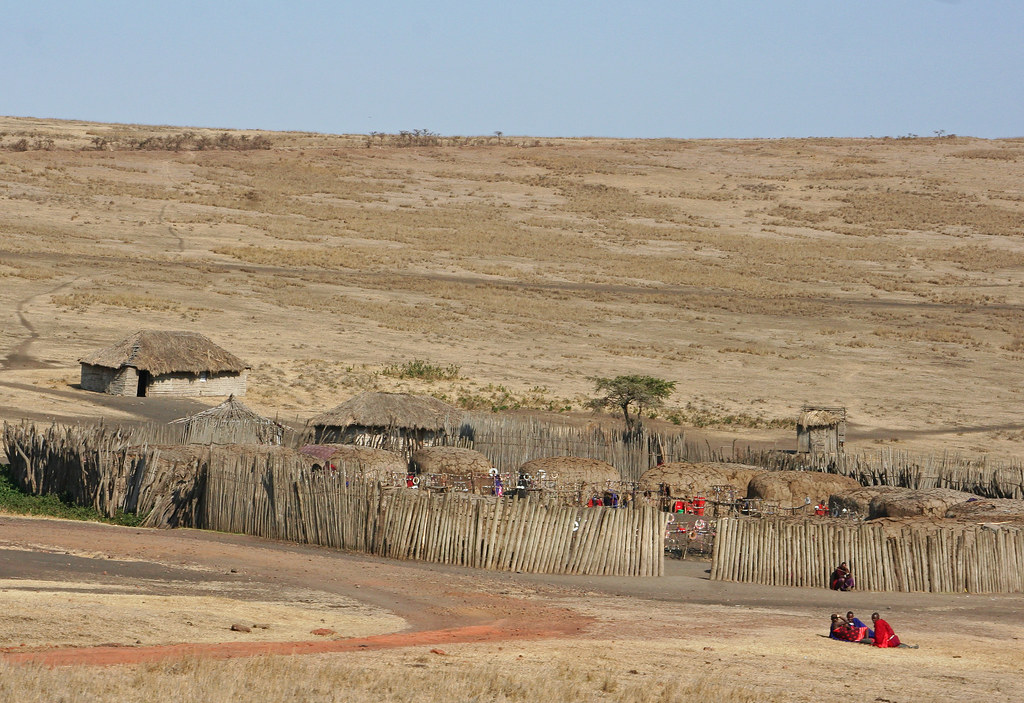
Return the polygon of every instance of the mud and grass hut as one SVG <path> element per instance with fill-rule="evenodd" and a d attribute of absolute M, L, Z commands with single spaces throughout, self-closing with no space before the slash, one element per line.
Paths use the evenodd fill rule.
<path fill-rule="evenodd" d="M 756 467 L 732 463 L 711 463 L 672 462 L 653 467 L 644 473 L 639 479 L 639 488 L 646 492 L 655 492 L 674 498 L 692 498 L 696 496 L 710 497 L 715 494 L 715 487 L 726 486 L 739 497 L 746 497 L 751 478 L 765 471 Z"/>
<path fill-rule="evenodd" d="M 480 452 L 466 448 L 447 446 L 422 447 L 411 455 L 411 468 L 417 473 L 456 474 L 465 475 L 476 473 L 487 475 L 492 467 L 490 460 Z"/>
<path fill-rule="evenodd" d="M 1015 524 L 1024 524 L 1024 500 L 1016 499 L 999 499 L 973 498 L 966 502 L 955 504 L 947 509 L 945 517 L 983 522 L 1007 522 Z"/>
<path fill-rule="evenodd" d="M 844 407 L 826 407 L 804 406 L 801 410 L 797 423 L 798 445 L 798 452 L 821 453 L 837 453 L 842 451 L 845 441 L 846 419 L 846 411 Z"/>
<path fill-rule="evenodd" d="M 402 393 L 366 392 L 310 419 L 307 424 L 313 428 L 315 443 L 347 443 L 399 452 L 407 456 L 422 447 L 440 444 L 447 435 L 458 430 L 463 415 L 461 411 L 435 398 Z"/>
<path fill-rule="evenodd" d="M 852 514 L 859 518 L 868 519 L 875 517 L 871 513 L 871 502 L 877 498 L 897 494 L 908 489 L 893 486 L 883 485 L 875 485 L 871 486 L 861 487 L 830 495 L 828 501 L 830 513 L 837 515 L 848 515 Z"/>
<path fill-rule="evenodd" d="M 380 481 L 390 483 L 405 476 L 408 471 L 408 464 L 404 457 L 396 453 L 385 450 L 349 444 L 321 444 L 319 445 L 305 445 L 299 449 L 299 453 L 317 459 L 317 466 L 326 470 L 342 471 L 355 478 L 371 481 Z"/>
<path fill-rule="evenodd" d="M 747 497 L 776 502 L 780 508 L 787 509 L 798 508 L 808 504 L 809 498 L 811 506 L 819 501 L 827 501 L 830 496 L 860 488 L 860 484 L 854 478 L 814 471 L 768 471 L 755 476 L 750 482 Z"/>
<path fill-rule="evenodd" d="M 195 332 L 142 330 L 112 345 L 81 358 L 81 389 L 122 396 L 245 396 L 249 364 L 215 344 L 204 335 Z"/>
<path fill-rule="evenodd" d="M 896 518 L 923 516 L 943 518 L 950 508 L 976 497 L 972 494 L 945 488 L 914 489 L 901 488 L 880 494 L 871 500 L 869 511 L 869 520 L 883 517 Z"/>
<path fill-rule="evenodd" d="M 527 484 L 557 491 L 577 492 L 576 498 L 586 500 L 591 494 L 598 495 L 617 487 L 621 481 L 620 472 L 612 465 L 598 459 L 565 456 L 532 459 L 521 465 L 518 472 L 520 478 L 526 480 Z"/>
<path fill-rule="evenodd" d="M 187 444 L 269 444 L 278 445 L 282 442 L 284 427 L 275 421 L 257 414 L 232 395 L 221 404 L 188 417 L 175 420 L 170 424 L 184 424 L 183 442 Z"/>

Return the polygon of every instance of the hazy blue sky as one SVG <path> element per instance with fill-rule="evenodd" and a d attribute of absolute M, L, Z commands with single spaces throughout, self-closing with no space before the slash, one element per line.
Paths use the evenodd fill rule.
<path fill-rule="evenodd" d="M 694 0 L 461 2 L 457 0 L 349 2 L 219 2 L 2 0 L 0 7 L 0 114 L 156 124 L 351 133 L 424 128 L 444 134 L 489 134 L 498 130 L 510 135 L 652 137 L 893 136 L 945 132 L 984 137 L 1024 136 L 1024 0 Z"/>

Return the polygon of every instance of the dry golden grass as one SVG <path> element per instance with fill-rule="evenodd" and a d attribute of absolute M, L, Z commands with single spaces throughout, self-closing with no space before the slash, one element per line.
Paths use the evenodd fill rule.
<path fill-rule="evenodd" d="M 425 358 L 460 365 L 465 381 L 443 393 L 473 397 L 489 384 L 524 398 L 535 385 L 548 388 L 557 406 L 591 391 L 590 377 L 638 372 L 680 381 L 676 405 L 704 396 L 726 415 L 749 414 L 754 398 L 769 398 L 758 410 L 770 419 L 789 418 L 804 401 L 847 404 L 852 422 L 869 431 L 932 429 L 942 448 L 1018 454 L 1018 445 L 983 432 L 957 435 L 951 428 L 1005 424 L 1019 401 L 1010 378 L 1020 352 L 1012 345 L 1024 327 L 1024 256 L 1019 245 L 1024 167 L 1018 142 L 963 139 L 771 140 L 443 139 L 438 146 L 403 148 L 391 139 L 290 133 L 268 134 L 274 148 L 255 151 L 116 151 L 92 149 L 94 137 L 122 140 L 172 136 L 182 129 L 0 118 L 0 132 L 53 142 L 52 150 L 0 151 L 0 309 L 4 310 L 0 358 L 29 334 L 15 310 L 34 328 L 33 354 L 66 362 L 122 336 L 123 328 L 194 326 L 260 367 L 250 388 L 260 410 L 310 415 L 355 387 L 332 367 L 378 368 L 400 359 Z M 316 384 L 294 372 L 310 359 L 324 360 Z M 950 362 L 969 359 L 971 375 L 951 371 Z M 895 388 L 910 401 L 897 409 L 889 401 Z M 11 403 L 32 406 L 29 394 Z"/>

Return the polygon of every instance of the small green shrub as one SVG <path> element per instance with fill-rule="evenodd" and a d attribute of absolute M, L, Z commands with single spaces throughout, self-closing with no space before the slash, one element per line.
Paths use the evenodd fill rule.
<path fill-rule="evenodd" d="M 141 524 L 146 517 L 118 512 L 113 518 L 107 518 L 91 507 L 78 506 L 53 494 L 38 496 L 27 494 L 17 487 L 10 473 L 10 466 L 0 464 L 0 512 L 13 514 L 43 516 L 84 521 L 94 521 L 133 527 Z"/>
<path fill-rule="evenodd" d="M 460 378 L 460 366 L 453 364 L 442 366 L 425 360 L 416 359 L 404 363 L 387 365 L 380 372 L 386 376 L 402 379 L 415 379 L 428 381 L 453 380 Z"/>

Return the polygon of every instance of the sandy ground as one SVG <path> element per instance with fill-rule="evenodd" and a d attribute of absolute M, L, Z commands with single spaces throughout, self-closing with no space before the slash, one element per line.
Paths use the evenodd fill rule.
<path fill-rule="evenodd" d="M 596 377 L 639 372 L 679 382 L 664 413 L 703 413 L 726 434 L 719 445 L 755 440 L 793 447 L 794 432 L 740 429 L 753 420 L 793 420 L 804 402 L 848 406 L 850 446 L 1019 457 L 1024 427 L 1018 411 L 1024 332 L 1024 256 L 1018 239 L 1024 210 L 1024 150 L 1018 140 L 933 139 L 805 140 L 485 140 L 466 147 L 400 148 L 343 135 L 268 134 L 274 149 L 256 152 L 95 150 L 94 136 L 123 144 L 128 138 L 172 134 L 175 128 L 0 118 L 3 132 L 54 140 L 53 150 L 0 151 L 0 419 L 156 419 L 172 414 L 148 402 L 114 402 L 79 390 L 77 359 L 140 328 L 199 330 L 253 365 L 246 402 L 265 415 L 300 421 L 369 387 L 438 393 L 485 408 L 509 395 L 535 408 L 582 407 Z M 380 373 L 385 366 L 417 359 L 460 367 L 460 380 L 432 383 L 398 380 Z M 221 399 L 177 407 L 177 417 Z"/>
<path fill-rule="evenodd" d="M 495 663 L 511 673 L 573 660 L 595 662 L 622 683 L 679 672 L 749 689 L 753 687 L 782 700 L 813 701 L 840 695 L 858 700 L 910 701 L 970 698 L 1012 702 L 1023 698 L 1024 628 L 1019 622 L 1024 596 L 850 593 L 709 582 L 706 561 L 668 561 L 666 577 L 655 579 L 602 578 L 493 573 L 376 558 L 246 537 L 188 530 L 166 531 L 0 516 L 0 605 L 8 614 L 0 626 L 0 662 L 74 665 L 155 661 L 191 656 L 229 658 L 278 652 L 354 658 L 374 650 L 380 666 L 424 666 L 422 656 L 437 648 L 451 665 L 474 666 Z M 829 612 L 851 609 L 863 618 L 878 609 L 905 641 L 920 645 L 920 649 L 887 651 L 824 639 Z M 267 626 L 246 634 L 228 629 L 238 622 Z M 335 632 L 323 635 L 309 634 L 325 627 Z"/>

